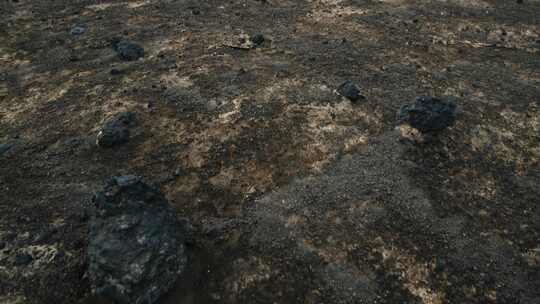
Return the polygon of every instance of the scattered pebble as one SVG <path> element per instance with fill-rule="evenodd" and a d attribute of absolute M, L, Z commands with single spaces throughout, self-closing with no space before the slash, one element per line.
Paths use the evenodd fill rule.
<path fill-rule="evenodd" d="M 24 266 L 30 264 L 33 260 L 33 258 L 30 254 L 23 252 L 19 253 L 17 253 L 14 258 L 14 264 L 18 266 Z"/>
<path fill-rule="evenodd" d="M 77 25 L 70 30 L 70 34 L 74 36 L 79 36 L 83 34 L 86 30 L 85 26 Z"/>
<path fill-rule="evenodd" d="M 35 243 L 40 243 L 45 241 L 49 239 L 53 234 L 57 232 L 57 229 L 55 228 L 44 228 L 46 229 L 42 231 L 38 234 L 37 235 L 34 240 Z"/>
<path fill-rule="evenodd" d="M 446 267 L 445 261 L 442 259 L 440 259 L 438 258 L 435 263 L 435 267 L 434 268 L 435 272 L 440 273 L 444 271 Z"/>
<path fill-rule="evenodd" d="M 13 144 L 9 143 L 4 143 L 0 144 L 0 156 L 4 154 L 6 152 L 12 148 Z"/>
<path fill-rule="evenodd" d="M 263 35 L 261 34 L 255 34 L 250 37 L 250 41 L 256 46 L 258 46 L 264 43 L 265 39 Z"/>
<path fill-rule="evenodd" d="M 337 92 L 342 96 L 354 102 L 355 102 L 361 99 L 365 99 L 365 97 L 360 94 L 360 91 L 358 87 L 352 82 L 348 80 L 347 80 L 338 87 Z"/>
<path fill-rule="evenodd" d="M 179 176 L 185 175 L 186 173 L 186 171 L 181 167 L 177 167 L 175 171 L 174 172 L 174 176 L 178 177 Z"/>
<path fill-rule="evenodd" d="M 140 58 L 144 57 L 144 48 L 136 43 L 129 41 L 122 40 L 113 42 L 113 46 L 118 55 L 121 60 L 130 61 L 134 61 Z"/>
<path fill-rule="evenodd" d="M 242 33 L 242 34 L 231 36 L 228 40 L 224 42 L 224 45 L 232 48 L 246 50 L 250 50 L 254 49 L 264 43 L 265 39 L 263 35 L 259 34 L 249 35 Z"/>
<path fill-rule="evenodd" d="M 397 120 L 398 124 L 407 124 L 411 127 L 423 133 L 434 133 L 445 129 L 453 125 L 456 119 L 457 105 L 452 101 L 447 101 L 432 97 L 426 96 L 419 96 L 414 103 L 403 105 L 397 113 Z"/>
<path fill-rule="evenodd" d="M 122 71 L 118 69 L 114 68 L 110 70 L 110 74 L 114 76 L 116 76 L 122 74 Z"/>

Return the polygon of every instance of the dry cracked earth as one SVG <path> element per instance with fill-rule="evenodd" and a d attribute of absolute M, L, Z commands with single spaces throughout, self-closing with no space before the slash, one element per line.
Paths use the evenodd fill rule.
<path fill-rule="evenodd" d="M 189 271 L 160 303 L 503 303 L 540 304 L 540 1 L 480 0 L 232 0 L 228 1 L 162 0 L 121 1 L 3 0 L 0 9 L 0 303 L 108 303 L 91 295 L 86 270 L 87 225 L 92 196 L 109 176 L 134 173 L 159 187 L 179 214 L 193 223 Z M 402 140 L 395 129 L 395 111 L 419 95 L 452 96 L 458 99 L 458 122 L 431 142 L 415 144 Z M 97 147 L 96 135 L 105 120 L 122 110 L 135 113 L 135 124 L 128 142 L 112 148 Z M 128 39 L 144 46 L 146 56 L 136 61 L 121 61 L 110 44 L 114 38 Z M 354 103 L 334 93 L 345 79 L 357 83 L 366 99 Z M 239 47 L 242 36 L 264 34 L 265 42 L 253 50 Z"/>

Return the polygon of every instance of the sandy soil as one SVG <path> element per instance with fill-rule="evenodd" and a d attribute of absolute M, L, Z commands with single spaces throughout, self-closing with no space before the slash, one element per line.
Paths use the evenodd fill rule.
<path fill-rule="evenodd" d="M 540 1 L 465 0 L 266 0 L 197 1 L 176 0 L 116 1 L 12 0 L 0 2 L 0 303 L 107 303 L 90 295 L 85 258 L 87 225 L 92 196 L 112 174 L 137 174 L 160 187 L 180 215 L 191 220 L 194 228 L 189 271 L 161 303 L 540 303 L 540 5 Z M 432 143 L 416 145 L 401 141 L 394 129 L 395 111 L 418 95 L 455 96 L 460 110 L 458 122 Z M 96 134 L 107 118 L 126 109 L 136 114 L 129 142 L 113 148 L 96 147 Z M 121 37 L 143 45 L 146 55 L 138 61 L 121 61 L 111 46 L 111 40 Z M 333 92 L 345 79 L 357 83 L 366 99 L 355 104 Z M 242 36 L 263 33 L 266 42 L 252 50 L 238 48 Z"/>

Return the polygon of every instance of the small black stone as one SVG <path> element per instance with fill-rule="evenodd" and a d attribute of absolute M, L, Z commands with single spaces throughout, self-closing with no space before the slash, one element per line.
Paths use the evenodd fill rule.
<path fill-rule="evenodd" d="M 444 271 L 446 267 L 445 261 L 441 259 L 437 259 L 435 263 L 435 269 L 434 267 L 435 272 L 440 273 Z"/>
<path fill-rule="evenodd" d="M 35 243 L 40 243 L 45 241 L 55 232 L 52 230 L 47 229 L 38 234 L 34 240 Z"/>
<path fill-rule="evenodd" d="M 33 258 L 30 254 L 26 253 L 22 252 L 24 253 L 17 253 L 14 259 L 14 264 L 18 266 L 22 266 L 30 264 L 32 262 Z"/>
<path fill-rule="evenodd" d="M 110 70 L 110 74 L 114 76 L 122 74 L 122 71 L 118 69 L 114 68 Z"/>
<path fill-rule="evenodd" d="M 0 156 L 12 148 L 13 144 L 9 143 L 4 143 L 0 144 Z"/>
<path fill-rule="evenodd" d="M 426 96 L 421 96 L 416 98 L 415 103 L 403 105 L 397 113 L 397 120 L 398 124 L 405 123 L 409 124 L 413 128 L 417 129 L 423 133 L 438 132 L 454 124 L 457 113 L 457 105 L 452 101 L 447 101 L 432 97 Z"/>
<path fill-rule="evenodd" d="M 178 177 L 179 176 L 185 175 L 186 173 L 187 172 L 183 169 L 185 168 L 179 167 L 178 166 L 174 172 L 174 176 Z"/>
<path fill-rule="evenodd" d="M 113 46 L 118 55 L 120 59 L 127 61 L 133 61 L 137 60 L 142 57 L 144 57 L 144 51 L 143 47 L 135 43 L 130 41 L 121 40 L 119 41 L 113 41 Z"/>
<path fill-rule="evenodd" d="M 87 29 L 83 26 L 77 25 L 78 26 L 74 26 L 70 31 L 70 34 L 74 36 L 79 36 L 83 34 L 86 30 Z"/>
<path fill-rule="evenodd" d="M 265 40 L 264 36 L 261 34 L 255 34 L 250 37 L 250 41 L 254 44 L 257 45 L 261 45 Z"/>
<path fill-rule="evenodd" d="M 348 80 L 347 80 L 338 87 L 337 91 L 341 96 L 345 97 L 354 102 L 355 102 L 361 99 L 362 99 L 366 98 L 360 94 L 360 90 L 358 88 L 355 84 Z"/>

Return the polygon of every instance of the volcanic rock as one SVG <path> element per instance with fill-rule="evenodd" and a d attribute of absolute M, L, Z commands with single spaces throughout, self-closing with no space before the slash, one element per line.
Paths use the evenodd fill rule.
<path fill-rule="evenodd" d="M 403 105 L 397 113 L 397 124 L 406 124 L 413 128 L 418 130 L 423 133 L 435 133 L 443 130 L 453 125 L 456 118 L 457 106 L 453 101 L 447 100 L 442 100 L 437 98 L 426 96 L 419 96 L 414 103 Z"/>
<path fill-rule="evenodd" d="M 117 176 L 107 182 L 105 188 L 94 196 L 95 212 L 90 222 L 87 255 L 89 267 L 88 272 L 93 292 L 99 296 L 121 304 L 153 304 L 172 287 L 179 275 L 184 271 L 187 261 L 183 234 L 175 213 L 165 198 L 159 191 L 143 182 L 139 176 Z"/>
<path fill-rule="evenodd" d="M 127 61 L 133 61 L 137 60 L 142 57 L 144 57 L 145 52 L 143 47 L 133 42 L 124 40 L 123 40 L 113 42 L 113 47 L 117 53 L 120 59 Z"/>
<path fill-rule="evenodd" d="M 354 102 L 355 102 L 361 99 L 362 99 L 366 98 L 360 94 L 360 91 L 358 87 L 352 82 L 348 80 L 347 80 L 338 87 L 337 92 L 338 93 L 342 96 Z"/>
<path fill-rule="evenodd" d="M 134 118 L 134 114 L 130 112 L 120 112 L 105 122 L 104 126 L 101 129 L 97 136 L 96 144 L 101 147 L 111 147 L 128 141 L 130 136 L 129 128 L 132 126 Z"/>

